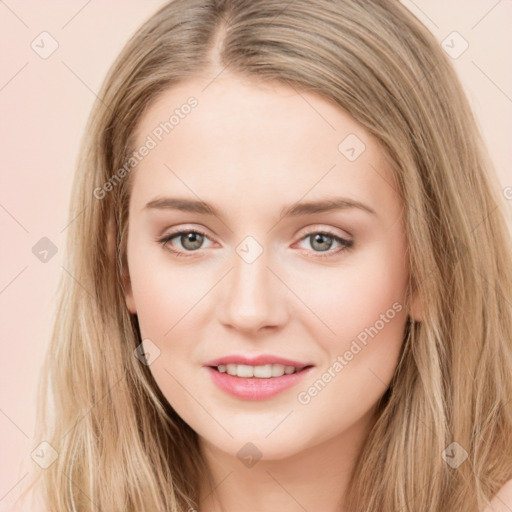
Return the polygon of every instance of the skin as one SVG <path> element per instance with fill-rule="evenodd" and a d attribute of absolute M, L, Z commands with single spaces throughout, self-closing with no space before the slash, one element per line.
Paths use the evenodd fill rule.
<path fill-rule="evenodd" d="M 489 507 L 486 508 L 484 512 L 510 512 L 512 509 L 512 478 L 504 485 L 494 497 L 491 501 Z"/>
<path fill-rule="evenodd" d="M 148 367 L 173 408 L 197 433 L 216 486 L 214 493 L 203 483 L 200 511 L 340 511 L 354 463 L 374 422 L 376 404 L 389 385 L 399 357 L 407 315 L 421 316 L 415 298 L 407 311 L 406 300 L 409 273 L 402 203 L 396 191 L 393 175 L 378 144 L 355 120 L 324 98 L 279 84 L 262 84 L 225 73 L 216 79 L 195 79 L 168 90 L 148 109 L 138 125 L 136 147 L 176 108 L 195 95 L 199 104 L 133 169 L 127 252 L 129 276 L 125 284 L 127 308 L 138 316 L 142 337 L 157 346 L 161 353 Z M 251 401 L 235 398 L 216 387 L 203 363 L 214 358 L 235 353 L 248 355 L 271 354 L 314 364 L 313 372 L 295 386 L 267 400 Z M 323 389 L 306 404 L 298 402 L 298 393 L 307 389 L 346 352 L 359 334 L 377 322 L 396 302 L 402 307 Z M 281 209 L 298 201 L 318 200 L 339 196 L 364 203 L 376 213 L 353 208 L 279 219 Z M 210 202 L 219 210 L 221 217 L 168 209 L 144 209 L 148 201 L 167 196 Z M 207 234 L 198 250 L 183 236 L 161 245 L 157 240 L 177 229 L 197 229 Z M 337 148 L 348 134 L 355 134 L 367 146 L 356 160 L 350 161 Z M 263 252 L 253 263 L 246 262 L 235 249 L 248 235 L 256 239 Z M 261 451 L 261 458 L 251 467 L 244 465 L 236 453 L 250 441 Z M 353 248 L 344 248 L 332 238 L 320 245 L 309 235 L 327 230 L 354 243 Z M 175 257 L 168 248 L 188 253 L 190 257 Z"/>

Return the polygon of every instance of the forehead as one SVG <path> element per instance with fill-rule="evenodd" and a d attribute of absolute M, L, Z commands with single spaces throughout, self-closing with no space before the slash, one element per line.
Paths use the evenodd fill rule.
<path fill-rule="evenodd" d="M 150 142 L 152 148 L 133 170 L 133 197 L 136 201 L 167 193 L 183 196 L 223 201 L 228 195 L 232 203 L 250 208 L 253 203 L 247 203 L 253 196 L 260 199 L 258 205 L 263 206 L 262 198 L 271 198 L 277 207 L 299 200 L 304 195 L 311 199 L 337 194 L 371 202 L 386 200 L 397 203 L 396 187 L 384 153 L 375 138 L 338 106 L 318 95 L 275 82 L 258 83 L 229 75 L 215 79 L 196 79 L 168 88 L 145 113 L 137 126 L 135 150 Z"/>

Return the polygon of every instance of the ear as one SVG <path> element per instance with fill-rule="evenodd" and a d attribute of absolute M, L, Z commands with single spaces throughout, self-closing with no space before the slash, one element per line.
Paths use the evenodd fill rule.
<path fill-rule="evenodd" d="M 130 313 L 135 314 L 136 310 L 128 267 L 127 257 L 124 253 L 121 268 L 121 276 L 120 278 L 126 305 Z M 107 229 L 107 243 L 112 261 L 116 261 L 117 256 L 116 237 L 116 226 L 113 218 L 110 218 Z"/>
<path fill-rule="evenodd" d="M 131 314 L 136 314 L 136 308 L 130 279 L 127 262 L 123 262 L 123 273 L 121 277 L 123 289 L 126 305 Z"/>

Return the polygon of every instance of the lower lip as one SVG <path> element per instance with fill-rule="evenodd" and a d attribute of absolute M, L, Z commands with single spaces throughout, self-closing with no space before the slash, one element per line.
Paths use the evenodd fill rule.
<path fill-rule="evenodd" d="M 310 367 L 299 372 L 278 377 L 264 378 L 245 378 L 231 375 L 221 372 L 210 367 L 206 367 L 215 383 L 222 390 L 235 397 L 247 400 L 263 400 L 271 397 L 295 385 L 313 370 L 314 367 Z"/>

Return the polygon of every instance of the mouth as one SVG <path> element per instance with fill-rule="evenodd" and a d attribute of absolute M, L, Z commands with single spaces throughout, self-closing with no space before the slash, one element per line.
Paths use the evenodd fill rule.
<path fill-rule="evenodd" d="M 233 364 L 221 364 L 206 367 L 214 384 L 222 391 L 238 399 L 251 401 L 268 399 L 287 390 L 295 387 L 314 371 L 314 364 L 301 367 L 287 366 L 279 364 L 269 364 L 256 366 Z"/>
<path fill-rule="evenodd" d="M 215 371 L 235 377 L 247 379 L 269 379 L 283 377 L 281 376 L 295 374 L 303 372 L 313 367 L 313 365 L 297 366 L 278 364 L 271 364 L 257 365 L 235 364 L 221 364 L 208 367 Z"/>

